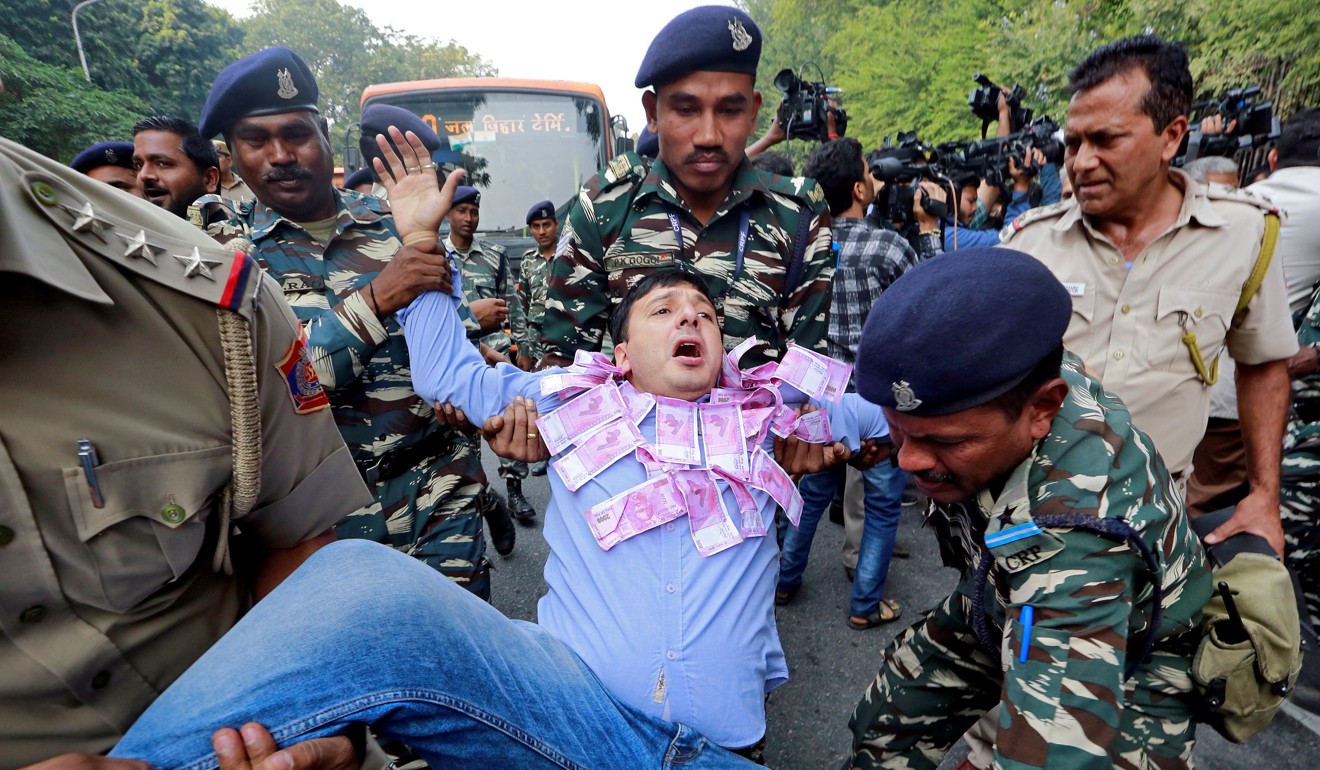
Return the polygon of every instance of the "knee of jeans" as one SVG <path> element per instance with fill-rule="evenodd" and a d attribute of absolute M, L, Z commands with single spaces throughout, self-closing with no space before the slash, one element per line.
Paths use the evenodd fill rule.
<path fill-rule="evenodd" d="M 366 540 L 350 539 L 337 541 L 317 550 L 294 575 L 312 591 L 322 596 L 333 597 L 335 604 L 354 612 L 358 622 L 370 622 L 364 615 L 381 612 L 383 622 L 413 610 L 436 609 L 438 605 L 468 594 L 446 577 L 415 558 L 384 545 Z"/>

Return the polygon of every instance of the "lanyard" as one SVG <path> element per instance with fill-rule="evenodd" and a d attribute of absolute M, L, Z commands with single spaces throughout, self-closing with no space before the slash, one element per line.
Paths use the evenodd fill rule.
<path fill-rule="evenodd" d="M 727 285 L 724 293 L 725 295 L 740 278 L 743 270 L 746 247 L 749 238 L 750 218 L 749 206 L 744 203 L 739 208 L 740 212 L 739 231 L 737 245 L 735 271 Z M 680 260 L 684 257 L 685 250 L 682 229 L 677 209 L 672 206 L 668 206 L 668 215 L 676 240 L 679 252 Z"/>

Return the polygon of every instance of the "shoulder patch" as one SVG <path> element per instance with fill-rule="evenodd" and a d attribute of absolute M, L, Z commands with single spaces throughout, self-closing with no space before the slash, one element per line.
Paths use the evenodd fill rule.
<path fill-rule="evenodd" d="M 291 343 L 283 358 L 274 365 L 282 376 L 288 388 L 295 414 L 310 414 L 329 407 L 328 398 L 321 386 L 300 328 L 300 333 Z"/>
<path fill-rule="evenodd" d="M 1206 197 L 1213 201 L 1232 201 L 1252 205 L 1268 213 L 1279 213 L 1278 207 L 1267 198 L 1247 188 L 1231 188 L 1224 185 L 1213 184 L 1204 186 Z"/>
<path fill-rule="evenodd" d="M 641 180 L 648 172 L 648 167 L 645 161 L 634 152 L 626 152 L 611 159 L 601 174 L 602 182 L 600 189 L 604 189 L 629 180 Z"/>

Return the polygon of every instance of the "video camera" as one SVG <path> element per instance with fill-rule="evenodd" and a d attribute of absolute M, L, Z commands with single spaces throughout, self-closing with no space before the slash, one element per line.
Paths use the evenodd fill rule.
<path fill-rule="evenodd" d="M 1009 160 L 1032 177 L 1038 172 L 1038 167 L 1031 162 L 1031 150 L 1038 149 L 1050 160 L 1060 158 L 1064 152 L 1057 135 L 1059 125 L 1047 116 L 1034 121 L 1022 129 L 1004 136 L 965 143 L 950 143 L 940 146 L 938 156 L 939 163 L 951 174 L 958 171 L 973 171 L 990 185 L 1003 186 L 1010 178 Z"/>
<path fill-rule="evenodd" d="M 790 138 L 804 139 L 823 142 L 829 140 L 828 116 L 833 113 L 836 134 L 842 136 L 846 134 L 848 116 L 845 110 L 831 103 L 831 97 L 843 91 L 839 89 L 827 86 L 823 81 L 815 82 L 806 81 L 791 69 L 785 68 L 774 77 L 774 86 L 785 95 L 775 118 Z"/>
<path fill-rule="evenodd" d="M 1197 103 L 1192 106 L 1189 130 L 1173 163 L 1178 168 L 1199 157 L 1215 156 L 1234 157 L 1244 170 L 1261 165 L 1258 158 L 1244 158 L 1243 156 L 1263 155 L 1281 133 L 1280 120 L 1274 115 L 1271 101 L 1258 101 L 1262 93 L 1258 84 L 1248 86 L 1229 90 L 1222 97 Z M 1202 119 L 1217 114 L 1222 118 L 1225 131 L 1218 134 L 1203 134 L 1200 129 Z"/>
<path fill-rule="evenodd" d="M 989 124 L 998 120 L 998 98 L 1004 90 L 983 74 L 977 72 L 972 79 L 979 85 L 969 93 L 968 103 L 974 114 L 982 120 L 982 138 L 985 138 Z M 1033 110 L 1022 107 L 1021 103 L 1026 94 L 1025 89 L 1019 84 L 1015 84 L 1012 90 L 1004 96 L 1010 109 L 1010 132 L 1018 132 L 1033 121 Z"/>
<path fill-rule="evenodd" d="M 920 142 L 913 131 L 900 134 L 898 148 L 887 142 L 885 147 L 868 153 L 866 159 L 871 174 L 886 184 L 876 205 L 884 210 L 884 219 L 897 226 L 912 223 L 914 219 L 913 203 L 919 191 L 923 210 L 940 220 L 949 214 L 948 203 L 932 199 L 926 191 L 912 184 L 919 179 L 933 181 L 943 189 L 951 190 L 951 184 L 939 166 L 925 162 L 930 146 Z"/>

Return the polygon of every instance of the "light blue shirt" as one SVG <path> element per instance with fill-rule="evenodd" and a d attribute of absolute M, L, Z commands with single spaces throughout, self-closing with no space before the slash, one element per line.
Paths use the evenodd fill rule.
<path fill-rule="evenodd" d="M 572 493 L 554 471 L 548 474 L 552 490 L 543 533 L 551 550 L 544 570 L 548 593 L 538 602 L 538 624 L 576 653 L 618 698 L 647 713 L 692 727 L 720 745 L 737 748 L 755 744 L 765 733 L 764 693 L 786 681 L 788 673 L 773 614 L 773 594 L 779 566 L 775 537 L 755 537 L 704 559 L 699 555 L 684 517 L 643 533 L 602 551 L 583 514 L 588 508 L 648 480 L 644 467 L 630 454 Z M 459 280 L 455 275 L 455 296 L 429 291 L 396 315 L 407 339 L 415 391 L 429 402 L 454 403 L 478 426 L 520 395 L 535 400 L 542 415 L 560 406 L 559 395 L 541 396 L 538 380 L 553 369 L 529 374 L 505 363 L 491 369 L 468 342 L 457 312 Z M 850 393 L 844 404 L 829 404 L 833 435 L 856 450 L 862 439 L 888 435 L 881 410 Z M 762 491 L 749 489 L 770 532 L 774 531 L 775 502 Z M 740 526 L 737 503 L 726 483 L 717 482 L 735 526 Z M 637 426 L 647 441 L 655 441 L 654 410 Z"/>

